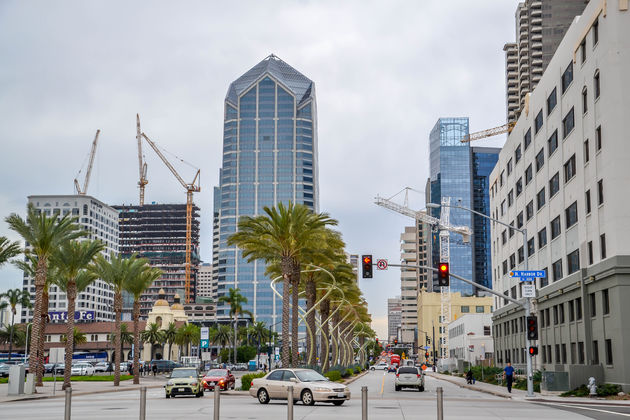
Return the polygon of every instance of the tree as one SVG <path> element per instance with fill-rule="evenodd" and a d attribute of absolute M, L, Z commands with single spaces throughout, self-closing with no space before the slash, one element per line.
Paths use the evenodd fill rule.
<path fill-rule="evenodd" d="M 93 282 L 98 278 L 93 271 L 87 271 L 88 265 L 92 263 L 97 254 L 105 249 L 105 245 L 100 241 L 90 240 L 81 242 L 74 240 L 64 243 L 53 252 L 50 262 L 58 271 L 58 275 L 55 280 L 55 284 L 66 294 L 67 302 L 67 329 L 66 336 L 74 338 L 73 334 L 75 322 L 75 303 L 77 294 L 82 292 Z M 71 366 L 74 347 L 74 341 L 71 339 L 66 341 L 65 350 L 65 366 Z M 64 389 L 71 386 L 71 369 L 64 369 L 64 383 L 61 389 Z"/>
<path fill-rule="evenodd" d="M 75 223 L 76 219 L 68 215 L 59 218 L 57 214 L 50 217 L 44 212 L 35 209 L 33 205 L 29 203 L 26 220 L 16 214 L 12 214 L 5 219 L 10 229 L 18 233 L 30 247 L 26 253 L 36 255 L 38 264 L 35 277 L 35 301 L 33 315 L 33 322 L 31 339 L 30 364 L 36 368 L 36 386 L 42 386 L 43 368 L 43 352 L 40 353 L 40 341 L 43 325 L 42 320 L 43 298 L 48 268 L 48 261 L 53 252 L 64 243 L 86 235 Z"/>
<path fill-rule="evenodd" d="M 190 345 L 193 343 L 199 343 L 200 339 L 200 328 L 193 324 L 185 324 L 179 328 L 176 336 L 176 340 L 177 344 L 186 349 L 186 355 L 190 355 Z"/>
<path fill-rule="evenodd" d="M 0 331 L 0 343 L 13 343 L 17 347 L 21 347 L 25 345 L 25 331 L 18 325 L 5 325 Z"/>
<path fill-rule="evenodd" d="M 73 328 L 73 337 L 72 342 L 75 344 L 83 344 L 87 342 L 87 338 L 85 334 L 86 333 L 81 332 L 76 326 L 74 327 Z M 67 343 L 67 334 L 63 334 L 61 338 L 61 342 Z"/>
<path fill-rule="evenodd" d="M 154 345 L 164 342 L 165 337 L 164 336 L 164 332 L 160 329 L 160 325 L 156 323 L 151 323 L 141 334 L 143 341 L 150 344 L 151 348 L 150 354 L 151 356 L 151 360 L 155 359 L 154 358 Z"/>
<path fill-rule="evenodd" d="M 14 342 L 13 335 L 15 329 L 14 327 L 15 323 L 16 307 L 19 303 L 24 308 L 31 308 L 30 295 L 28 291 L 16 288 L 17 289 L 11 289 L 0 295 L 0 311 L 3 303 L 5 307 L 10 307 L 11 313 L 12 315 L 9 342 L 9 349 L 8 360 L 10 361 L 12 356 L 13 342 Z"/>
<path fill-rule="evenodd" d="M 253 321 L 253 316 L 251 312 L 247 310 L 244 310 L 242 304 L 247 303 L 248 299 L 241 294 L 239 289 L 230 288 L 228 294 L 219 297 L 219 302 L 224 302 L 230 306 L 229 315 L 234 323 L 233 350 L 234 348 L 234 363 L 237 364 L 237 328 L 239 315 L 248 314 Z"/>
<path fill-rule="evenodd" d="M 22 252 L 20 244 L 17 242 L 10 242 L 6 237 L 0 236 L 0 267 L 10 260 L 12 258 L 18 255 Z"/>
<path fill-rule="evenodd" d="M 260 365 L 259 355 L 261 350 L 261 343 L 266 342 L 269 336 L 269 331 L 266 326 L 264 322 L 260 321 L 254 323 L 251 327 L 251 334 L 253 338 L 255 338 L 257 345 L 257 366 L 261 366 Z"/>
<path fill-rule="evenodd" d="M 175 342 L 177 334 L 177 328 L 174 322 L 171 322 L 163 332 L 164 336 L 164 340 L 168 345 L 168 355 L 167 359 L 170 360 L 172 359 L 171 350 L 172 344 Z"/>
<path fill-rule="evenodd" d="M 126 291 L 132 295 L 134 299 L 133 308 L 133 327 L 134 345 L 133 366 L 134 384 L 139 384 L 139 369 L 140 339 L 139 327 L 140 305 L 140 297 L 145 290 L 157 279 L 161 277 L 162 273 L 161 269 L 153 268 L 148 264 L 148 260 L 144 260 L 145 264 L 142 266 L 142 270 L 135 276 L 127 278 L 123 286 Z"/>
<path fill-rule="evenodd" d="M 231 342 L 232 333 L 232 329 L 229 325 L 221 324 L 218 328 L 213 336 L 211 337 L 213 344 L 218 346 L 218 354 L 220 354 L 222 348 L 226 346 Z"/>
<path fill-rule="evenodd" d="M 124 344 L 132 345 L 133 341 L 133 333 L 128 331 L 128 327 L 126 323 L 121 323 L 119 330 L 120 334 L 119 338 L 117 332 L 113 332 L 110 338 L 110 342 L 114 345 L 114 349 L 115 359 L 116 361 L 116 355 L 118 354 L 122 355 L 120 360 L 122 360 L 123 348 Z M 120 365 L 120 361 L 118 364 Z"/>

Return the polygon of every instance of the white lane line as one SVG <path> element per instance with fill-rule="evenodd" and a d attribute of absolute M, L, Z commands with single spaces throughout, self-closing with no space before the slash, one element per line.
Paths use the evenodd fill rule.
<path fill-rule="evenodd" d="M 615 411 L 605 410 L 599 409 L 581 406 L 572 404 L 554 403 L 553 403 L 546 402 L 541 404 L 556 406 L 560 406 L 570 408 L 587 410 L 594 411 L 611 414 L 626 417 L 630 417 L 630 414 L 614 412 Z"/>

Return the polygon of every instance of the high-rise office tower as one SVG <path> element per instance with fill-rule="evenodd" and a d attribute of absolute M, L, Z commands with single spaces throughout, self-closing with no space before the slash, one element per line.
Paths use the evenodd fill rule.
<path fill-rule="evenodd" d="M 401 297 L 399 296 L 395 298 L 390 298 L 387 300 L 388 308 L 388 332 L 387 341 L 391 343 L 396 338 L 398 338 L 398 331 L 401 326 L 402 312 Z"/>
<path fill-rule="evenodd" d="M 219 221 L 215 234 L 218 238 L 218 255 L 212 265 L 217 266 L 218 296 L 225 295 L 230 288 L 238 288 L 248 301 L 243 308 L 252 312 L 256 320 L 263 321 L 278 331 L 281 312 L 281 300 L 276 297 L 270 287 L 271 279 L 264 275 L 265 266 L 262 260 L 248 263 L 236 248 L 227 244 L 228 237 L 236 231 L 239 217 L 264 214 L 263 207 L 290 202 L 302 204 L 318 212 L 317 123 L 315 88 L 314 82 L 274 55 L 270 55 L 229 85 L 225 102 L 222 167 L 220 171 L 220 184 L 215 193 L 221 195 L 215 201 L 217 207 L 214 211 Z M 219 320 L 229 318 L 229 309 L 224 305 L 218 307 L 217 316 Z"/>
<path fill-rule="evenodd" d="M 564 35 L 575 17 L 581 15 L 589 0 L 527 0 L 518 4 L 515 16 L 516 24 L 516 43 L 506 43 L 504 47 L 506 63 L 506 87 L 507 121 L 515 121 L 525 106 L 525 96 L 535 88 Z"/>

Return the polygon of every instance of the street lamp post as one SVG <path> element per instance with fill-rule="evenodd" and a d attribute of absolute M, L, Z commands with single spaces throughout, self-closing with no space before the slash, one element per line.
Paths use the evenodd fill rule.
<path fill-rule="evenodd" d="M 24 357 L 24 364 L 26 364 L 26 361 L 28 352 L 29 334 L 29 329 L 32 325 L 32 323 L 27 323 L 26 332 L 25 350 Z"/>
<path fill-rule="evenodd" d="M 512 226 L 506 223 L 477 211 L 458 205 L 449 205 L 449 207 L 456 208 L 468 211 L 476 215 L 483 217 L 517 231 L 523 234 L 523 242 L 525 270 L 528 270 L 528 261 L 527 230 L 526 228 L 520 229 Z M 533 378 L 532 355 L 527 351 L 526 361 L 527 359 L 527 397 L 534 397 L 533 386 Z M 525 314 L 526 318 L 530 316 L 531 312 L 530 305 L 531 298 L 525 298 L 525 303 L 521 303 L 525 310 Z M 527 329 L 525 329 L 525 345 L 526 349 L 530 348 L 530 342 L 527 335 Z M 440 207 L 440 204 L 432 203 L 428 203 L 426 206 L 430 208 L 436 208 Z"/>

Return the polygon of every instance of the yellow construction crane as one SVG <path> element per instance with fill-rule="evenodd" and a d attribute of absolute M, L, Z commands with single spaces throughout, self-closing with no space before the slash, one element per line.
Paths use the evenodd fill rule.
<path fill-rule="evenodd" d="M 461 139 L 461 143 L 466 143 L 477 140 L 497 135 L 511 132 L 515 125 L 515 122 L 510 122 L 501 126 L 472 133 L 468 135 Z"/>
<path fill-rule="evenodd" d="M 138 148 L 139 172 L 139 183 L 138 181 L 139 189 L 139 205 L 142 206 L 144 205 L 144 197 L 145 187 L 148 182 L 146 178 L 147 171 L 147 167 L 146 162 L 143 162 L 142 147 L 142 133 L 140 127 L 140 123 L 139 114 L 137 114 L 137 136 L 136 136 Z"/>
<path fill-rule="evenodd" d="M 75 177 L 74 181 L 75 189 L 78 195 L 86 195 L 87 190 L 92 169 L 95 155 L 99 136 L 101 130 L 97 130 L 95 137 L 93 141 L 91 151 L 89 156 L 89 160 L 84 181 L 83 187 L 82 189 L 78 181 Z M 78 177 L 81 171 L 79 171 Z"/>
<path fill-rule="evenodd" d="M 197 183 L 200 179 L 200 170 L 198 169 L 192 182 L 187 184 L 172 165 L 166 158 L 154 142 L 147 137 L 145 133 L 141 133 L 141 135 L 148 143 L 181 184 L 187 190 L 186 215 L 186 250 L 185 256 L 186 260 L 185 271 L 185 302 L 190 303 L 191 294 L 190 291 L 191 269 L 192 235 L 192 217 L 193 193 L 201 191 L 200 187 Z"/>

